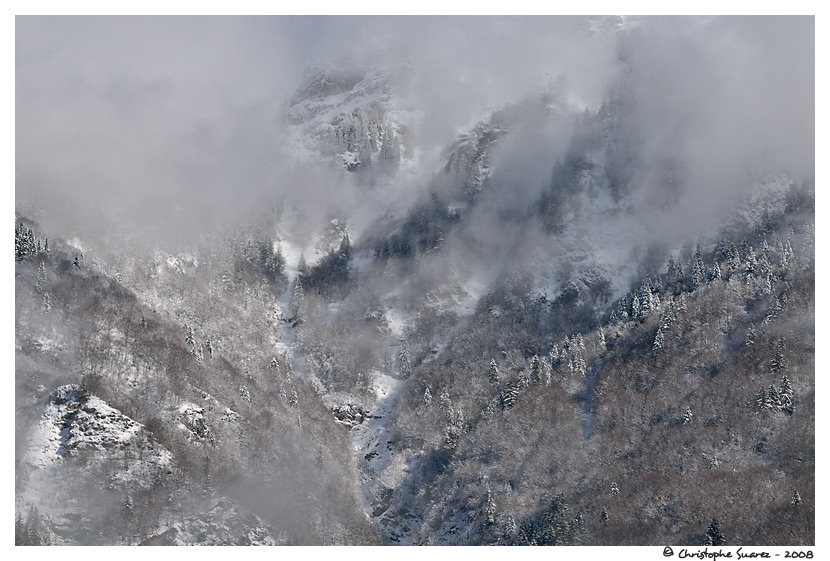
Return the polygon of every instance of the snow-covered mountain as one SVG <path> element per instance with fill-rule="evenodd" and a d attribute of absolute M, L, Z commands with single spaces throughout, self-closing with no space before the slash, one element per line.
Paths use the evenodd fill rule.
<path fill-rule="evenodd" d="M 814 184 L 810 179 L 760 163 L 701 166 L 708 136 L 695 128 L 700 114 L 653 93 L 656 79 L 639 65 L 637 23 L 623 18 L 580 18 L 574 25 L 592 41 L 619 45 L 602 104 L 588 105 L 566 77 L 543 72 L 537 84 L 435 141 L 435 101 L 417 97 L 419 75 L 347 57 L 310 67 L 276 119 L 275 190 L 250 217 L 230 230 L 207 231 L 202 242 L 177 253 L 129 247 L 99 255 L 95 243 L 18 216 L 16 231 L 16 499 L 18 543 L 187 545 L 366 544 L 534 545 L 716 543 L 722 525 L 735 543 L 808 544 L 814 539 L 814 450 L 809 435 L 814 433 Z"/>
<path fill-rule="evenodd" d="M 342 60 L 318 65 L 309 69 L 302 83 L 289 101 L 282 120 L 287 131 L 282 149 L 287 157 L 318 163 L 320 156 L 350 172 L 372 168 L 384 174 L 394 174 L 401 165 L 412 164 L 415 157 L 411 128 L 417 113 L 414 104 L 396 95 L 392 85 L 383 71 L 352 67 L 348 62 Z"/>

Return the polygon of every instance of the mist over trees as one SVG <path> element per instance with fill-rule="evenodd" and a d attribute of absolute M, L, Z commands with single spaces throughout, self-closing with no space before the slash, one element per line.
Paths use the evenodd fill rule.
<path fill-rule="evenodd" d="M 132 18 L 23 18 L 17 20 L 15 283 L 15 540 L 17 545 L 809 545 L 815 543 L 815 236 L 813 18 L 354 18 L 348 35 L 340 18 L 139 18 L 132 34 L 122 33 Z M 91 46 L 112 46 L 97 62 L 88 56 Z"/>

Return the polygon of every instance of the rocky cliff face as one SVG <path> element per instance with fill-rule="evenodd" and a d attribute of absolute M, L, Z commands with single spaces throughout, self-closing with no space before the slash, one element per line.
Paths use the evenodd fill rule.
<path fill-rule="evenodd" d="M 393 94 L 393 86 L 382 71 L 360 68 L 348 69 L 333 64 L 318 66 L 309 70 L 302 84 L 290 99 L 283 118 L 288 130 L 286 151 L 292 156 L 321 157 L 351 172 L 373 168 L 383 174 L 395 174 L 402 160 L 413 160 L 413 145 L 408 122 L 413 115 Z"/>

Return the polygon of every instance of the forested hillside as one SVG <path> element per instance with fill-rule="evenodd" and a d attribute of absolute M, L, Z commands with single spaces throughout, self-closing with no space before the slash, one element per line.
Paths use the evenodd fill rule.
<path fill-rule="evenodd" d="M 790 78 L 793 99 L 806 98 L 812 70 L 792 69 L 810 21 L 788 20 L 779 32 L 796 42 L 779 52 L 767 41 L 769 20 L 567 18 L 560 20 L 480 20 L 482 36 L 462 25 L 462 37 L 476 47 L 516 40 L 529 60 L 557 61 L 557 72 L 464 50 L 451 30 L 425 19 L 439 38 L 466 54 L 450 59 L 405 38 L 421 30 L 384 18 L 400 35 L 381 33 L 297 74 L 279 107 L 238 94 L 186 107 L 198 116 L 190 134 L 150 119 L 135 127 L 131 106 L 158 109 L 175 105 L 175 96 L 160 82 L 103 90 L 108 103 L 125 103 L 124 128 L 100 121 L 85 140 L 135 135 L 124 152 L 69 149 L 64 159 L 31 150 L 33 96 L 22 103 L 15 243 L 15 541 L 24 545 L 812 545 L 815 538 L 815 193 L 813 137 L 799 111 L 786 112 L 777 85 Z M 38 65 L 31 37 L 21 44 L 20 87 L 43 91 L 26 70 Z M 563 51 L 546 51 L 519 32 L 547 41 L 556 28 Z M 718 46 L 734 44 L 740 56 L 723 60 Z M 149 149 L 139 140 L 160 125 Z M 98 187 L 65 187 L 88 177 Z M 261 128 L 268 128 L 269 148 L 259 145 Z M 318 21 L 290 20 L 301 29 Z"/>

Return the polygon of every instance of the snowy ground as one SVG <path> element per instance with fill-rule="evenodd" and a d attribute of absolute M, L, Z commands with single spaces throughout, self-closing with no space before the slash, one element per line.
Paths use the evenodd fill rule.
<path fill-rule="evenodd" d="M 411 520 L 388 514 L 393 490 L 400 488 L 402 482 L 408 473 L 407 458 L 395 453 L 394 443 L 389 440 L 390 435 L 388 429 L 389 416 L 395 408 L 404 381 L 386 372 L 376 372 L 374 382 L 376 401 L 368 419 L 361 424 L 352 428 L 350 433 L 357 458 L 364 511 L 388 539 L 401 544 L 407 544 L 411 528 L 407 524 Z"/>

